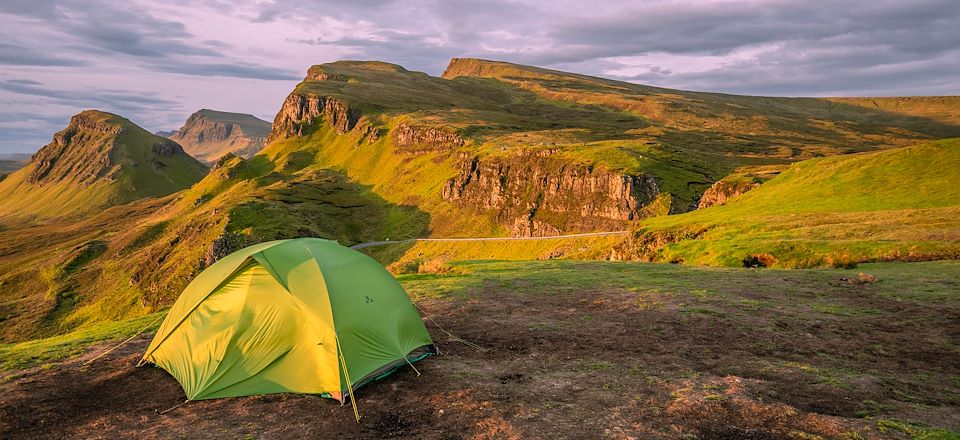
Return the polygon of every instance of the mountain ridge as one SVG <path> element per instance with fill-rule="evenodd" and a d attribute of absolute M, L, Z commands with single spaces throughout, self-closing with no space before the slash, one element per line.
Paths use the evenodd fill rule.
<path fill-rule="evenodd" d="M 146 197 L 162 197 L 183 189 L 198 181 L 206 172 L 206 168 L 184 152 L 180 145 L 170 140 L 153 135 L 126 119 L 116 115 L 94 110 L 86 110 L 72 117 L 67 127 L 55 134 L 51 142 L 34 154 L 26 165 L 0 183 L 0 219 L 7 220 L 37 217 L 42 218 L 80 214 Z"/>

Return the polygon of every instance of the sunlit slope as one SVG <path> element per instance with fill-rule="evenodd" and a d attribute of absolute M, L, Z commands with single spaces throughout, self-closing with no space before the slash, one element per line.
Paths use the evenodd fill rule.
<path fill-rule="evenodd" d="M 441 79 L 383 62 L 345 61 L 314 66 L 287 99 L 274 122 L 270 144 L 262 153 L 273 161 L 336 168 L 393 203 L 413 206 L 430 214 L 430 231 L 433 236 L 523 235 L 524 231 L 510 230 L 517 222 L 529 221 L 528 235 L 584 232 L 625 228 L 629 219 L 688 211 L 697 205 L 697 198 L 714 182 L 744 166 L 784 164 L 808 158 L 897 147 L 960 134 L 952 109 L 960 109 L 956 98 L 909 98 L 911 106 L 877 106 L 815 98 L 770 98 L 672 90 L 494 61 L 454 58 Z M 640 207 L 629 214 L 592 221 L 577 221 L 599 211 L 584 207 L 587 195 L 552 187 L 594 186 L 622 178 L 653 181 L 643 196 L 611 201 L 602 209 L 628 204 Z M 473 194 L 451 196 L 451 185 L 474 185 Z"/>
<path fill-rule="evenodd" d="M 89 109 L 73 117 L 67 127 L 54 135 L 52 142 L 36 153 L 27 165 L 0 182 L 0 222 L 37 218 L 72 216 L 94 212 L 105 207 L 121 204 L 147 197 L 161 197 L 186 188 L 200 180 L 207 172 L 207 168 L 185 153 L 175 142 L 152 134 L 120 116 Z"/>
<path fill-rule="evenodd" d="M 960 139 L 951 139 L 880 152 L 813 159 L 797 163 L 756 189 L 729 200 L 727 204 L 680 215 L 646 220 L 631 243 L 633 251 L 652 259 L 702 264 L 737 265 L 760 262 L 765 265 L 795 267 L 850 264 L 860 261 L 960 258 L 960 165 Z"/>

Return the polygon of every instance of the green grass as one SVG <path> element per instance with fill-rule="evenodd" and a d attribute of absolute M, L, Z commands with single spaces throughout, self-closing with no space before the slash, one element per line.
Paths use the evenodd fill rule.
<path fill-rule="evenodd" d="M 931 428 L 923 424 L 907 422 L 894 419 L 884 419 L 876 421 L 881 433 L 898 432 L 905 434 L 912 440 L 960 440 L 960 432 L 952 430 Z"/>
<path fill-rule="evenodd" d="M 774 267 L 802 267 L 836 265 L 848 261 L 917 260 L 960 257 L 960 187 L 960 168 L 951 165 L 960 162 L 960 140 L 953 139 L 880 152 L 815 159 L 794 164 L 770 181 L 753 190 L 731 200 L 727 204 L 680 215 L 649 219 L 640 226 L 640 235 L 676 234 L 672 231 L 706 231 L 696 238 L 675 240 L 663 247 L 653 250 L 657 259 L 690 263 L 738 266 L 750 255 L 766 255 Z"/>
<path fill-rule="evenodd" d="M 159 318 L 165 315 L 165 311 L 132 319 L 95 325 L 73 332 L 53 337 L 11 344 L 0 344 L 0 371 L 19 370 L 43 365 L 83 353 L 90 345 L 106 341 L 117 340 L 128 337 L 145 328 L 147 332 L 156 330 L 160 323 Z"/>

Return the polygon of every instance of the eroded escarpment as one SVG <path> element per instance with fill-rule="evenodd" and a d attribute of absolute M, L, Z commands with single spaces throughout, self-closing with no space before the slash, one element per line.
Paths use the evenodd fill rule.
<path fill-rule="evenodd" d="M 352 130 L 359 120 L 361 115 L 359 111 L 352 109 L 346 102 L 330 97 L 293 93 L 288 96 L 274 120 L 271 132 L 267 140 L 268 143 L 274 141 L 307 134 L 305 130 L 319 118 L 330 126 L 338 134 L 344 134 Z"/>
<path fill-rule="evenodd" d="M 512 236 L 549 236 L 579 231 L 621 230 L 629 221 L 639 219 L 644 215 L 643 208 L 655 200 L 660 191 L 659 185 L 655 178 L 646 174 L 634 175 L 609 170 L 605 168 L 571 164 L 544 152 L 481 159 L 475 158 L 464 163 L 459 174 L 447 182 L 443 189 L 442 198 L 460 206 L 480 211 L 493 211 L 497 223 L 510 230 Z"/>

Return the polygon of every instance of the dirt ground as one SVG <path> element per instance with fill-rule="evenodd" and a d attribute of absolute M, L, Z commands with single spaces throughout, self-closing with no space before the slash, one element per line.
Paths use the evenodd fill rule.
<path fill-rule="evenodd" d="M 0 438 L 370 438 L 475 439 L 557 438 L 721 439 L 910 438 L 906 430 L 885 428 L 883 420 L 911 420 L 938 428 L 960 428 L 960 312 L 954 303 L 908 301 L 881 294 L 883 285 L 851 285 L 836 280 L 835 274 L 776 277 L 748 290 L 722 280 L 711 290 L 681 296 L 650 287 L 624 288 L 616 283 L 563 289 L 564 280 L 550 281 L 549 275 L 504 277 L 491 273 L 461 287 L 461 294 L 416 299 L 428 318 L 427 326 L 444 355 L 419 362 L 420 376 L 406 368 L 359 391 L 360 424 L 354 421 L 352 410 L 332 400 L 302 395 L 275 395 L 190 402 L 161 414 L 185 400 L 178 383 L 160 368 L 134 366 L 151 338 L 145 334 L 83 369 L 81 364 L 114 344 L 99 344 L 83 356 L 55 365 L 17 373 L 0 386 Z M 451 339 L 440 327 L 485 349 L 479 350 Z M 827 297 L 831 308 L 810 309 Z"/>

